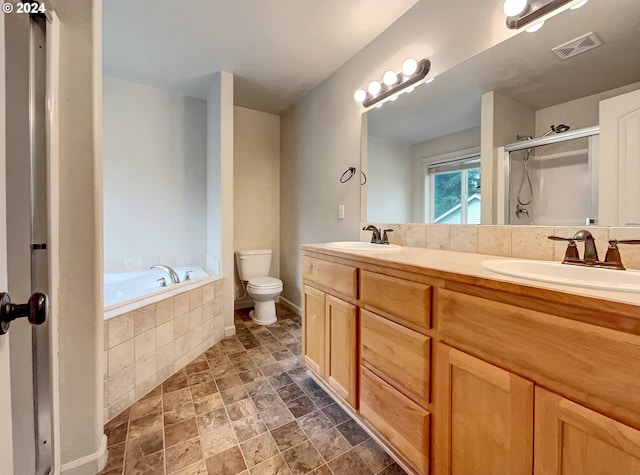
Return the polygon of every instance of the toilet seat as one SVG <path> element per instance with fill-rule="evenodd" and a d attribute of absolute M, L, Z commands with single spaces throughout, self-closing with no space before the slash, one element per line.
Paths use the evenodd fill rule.
<path fill-rule="evenodd" d="M 250 289 L 260 291 L 275 291 L 279 289 L 282 290 L 283 285 L 282 281 L 276 278 L 268 277 L 259 277 L 248 280 L 247 289 Z"/>

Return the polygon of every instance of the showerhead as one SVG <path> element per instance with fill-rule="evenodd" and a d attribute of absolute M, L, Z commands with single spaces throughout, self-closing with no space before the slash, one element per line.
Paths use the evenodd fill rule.
<path fill-rule="evenodd" d="M 570 126 L 563 124 L 560 124 L 556 125 L 551 125 L 549 130 L 541 136 L 545 137 L 552 134 L 562 133 L 568 131 L 570 128 Z"/>

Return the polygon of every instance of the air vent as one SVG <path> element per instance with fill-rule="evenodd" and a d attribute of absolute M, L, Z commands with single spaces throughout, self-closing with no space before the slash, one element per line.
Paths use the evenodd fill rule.
<path fill-rule="evenodd" d="M 591 32 L 590 33 L 553 48 L 552 50 L 560 59 L 564 60 L 598 47 L 602 45 L 602 42 L 595 33 Z"/>

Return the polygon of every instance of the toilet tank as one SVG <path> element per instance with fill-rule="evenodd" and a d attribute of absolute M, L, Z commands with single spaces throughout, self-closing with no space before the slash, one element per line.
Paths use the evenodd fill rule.
<path fill-rule="evenodd" d="M 244 250 L 242 251 L 236 251 L 236 261 L 240 280 L 245 281 L 258 277 L 268 277 L 272 255 L 272 250 Z"/>

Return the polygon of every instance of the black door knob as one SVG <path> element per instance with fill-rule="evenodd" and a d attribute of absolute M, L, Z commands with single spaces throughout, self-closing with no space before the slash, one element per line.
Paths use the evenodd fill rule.
<path fill-rule="evenodd" d="M 13 304 L 8 293 L 0 293 L 0 335 L 6 334 L 9 329 L 10 322 L 18 318 L 27 317 L 28 321 L 33 325 L 39 325 L 45 322 L 48 310 L 48 298 L 46 294 L 38 292 L 31 295 L 27 303 L 23 304 Z"/>

